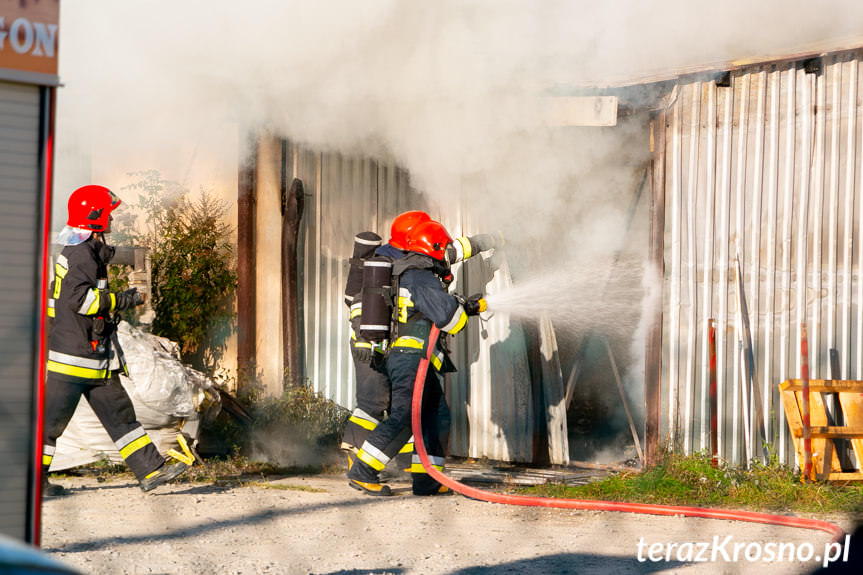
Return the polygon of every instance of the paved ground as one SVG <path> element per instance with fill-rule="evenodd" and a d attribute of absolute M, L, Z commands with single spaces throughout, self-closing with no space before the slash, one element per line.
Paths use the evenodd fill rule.
<path fill-rule="evenodd" d="M 132 480 L 115 480 L 102 483 L 87 477 L 55 480 L 71 490 L 71 495 L 45 500 L 43 507 L 42 549 L 91 575 L 150 574 L 255 574 L 260 573 L 478 575 L 503 573 L 534 574 L 600 573 L 808 573 L 818 566 L 815 562 L 765 561 L 768 544 L 791 543 L 805 553 L 808 545 L 820 557 L 830 536 L 820 532 L 728 521 L 499 505 L 456 496 L 425 498 L 410 496 L 408 484 L 395 482 L 396 495 L 389 498 L 371 498 L 349 488 L 340 476 L 289 477 L 242 488 L 205 484 L 171 484 L 145 495 Z M 683 543 L 720 543 L 730 536 L 729 542 L 705 562 L 697 561 L 698 547 Z M 748 545 L 751 558 L 761 548 L 762 558 L 748 562 L 742 550 L 735 561 L 732 554 L 735 542 Z M 652 554 L 661 561 L 650 561 L 650 544 L 677 544 L 665 561 L 666 547 Z M 850 521 L 836 521 L 850 531 Z"/>

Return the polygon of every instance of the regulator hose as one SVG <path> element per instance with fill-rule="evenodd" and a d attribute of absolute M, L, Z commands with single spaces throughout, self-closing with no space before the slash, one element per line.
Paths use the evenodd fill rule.
<path fill-rule="evenodd" d="M 435 346 L 439 335 L 439 329 L 432 324 L 426 353 L 420 362 L 415 381 L 412 399 L 412 429 L 415 447 L 425 470 L 430 476 L 443 485 L 467 497 L 488 502 L 514 505 L 602 511 L 614 511 L 666 516 L 679 516 L 740 521 L 817 530 L 822 531 L 834 536 L 833 542 L 840 542 L 845 535 L 845 531 L 837 525 L 826 521 L 788 516 L 746 511 L 652 504 L 538 497 L 495 493 L 468 486 L 445 475 L 431 465 L 423 439 L 421 424 L 421 414 L 422 396 L 431 353 Z"/>

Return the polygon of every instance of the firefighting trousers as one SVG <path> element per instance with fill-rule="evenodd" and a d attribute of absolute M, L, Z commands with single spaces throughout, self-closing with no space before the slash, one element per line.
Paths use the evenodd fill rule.
<path fill-rule="evenodd" d="M 51 371 L 47 374 L 44 403 L 43 470 L 46 473 L 55 453 L 57 440 L 69 423 L 82 396 L 86 399 L 130 469 L 139 480 L 158 469 L 165 461 L 136 417 L 132 402 L 115 372 L 107 381 L 94 380 L 93 384 L 71 383 Z"/>
<path fill-rule="evenodd" d="M 422 355 L 391 352 L 386 361 L 386 372 L 391 382 L 391 410 L 388 418 L 376 426 L 366 439 L 357 455 L 357 461 L 348 473 L 348 477 L 359 481 L 375 483 L 379 481 L 379 473 L 399 451 L 411 434 L 411 420 L 412 398 L 416 374 Z M 444 452 L 438 428 L 440 417 L 439 410 L 443 393 L 437 372 L 431 369 L 427 372 L 421 407 L 421 423 L 424 442 L 432 464 L 438 469 L 443 470 Z M 441 485 L 427 474 L 415 454 L 411 469 L 414 494 L 426 494 L 435 492 Z"/>
<path fill-rule="evenodd" d="M 373 365 L 368 362 L 358 360 L 352 345 L 351 349 L 355 368 L 356 392 L 356 406 L 351 415 L 345 428 L 342 441 L 342 448 L 355 451 L 359 449 L 369 434 L 384 418 L 390 406 L 391 385 L 382 365 Z M 383 363 L 383 356 L 375 357 L 375 362 Z"/>
<path fill-rule="evenodd" d="M 383 356 L 378 358 L 374 365 L 358 360 L 352 348 L 356 379 L 356 405 L 345 427 L 340 448 L 355 452 L 359 450 L 368 436 L 386 416 L 390 408 L 391 388 L 389 379 L 385 372 Z M 441 444 L 446 448 L 448 444 L 451 420 L 450 412 L 445 396 L 441 394 L 438 412 L 438 426 Z M 406 469 L 411 467 L 414 457 L 413 439 L 411 435 L 405 444 L 401 446 L 395 462 L 398 468 Z"/>

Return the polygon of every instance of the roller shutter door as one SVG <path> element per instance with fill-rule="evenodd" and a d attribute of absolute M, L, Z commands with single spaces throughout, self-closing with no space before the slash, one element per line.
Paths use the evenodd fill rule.
<path fill-rule="evenodd" d="M 35 448 L 33 443 L 34 385 L 36 377 L 36 337 L 40 315 L 37 307 L 39 300 L 38 235 L 42 218 L 41 209 L 40 147 L 41 106 L 40 87 L 0 82 L 0 533 L 23 540 L 28 522 L 29 474 Z"/>

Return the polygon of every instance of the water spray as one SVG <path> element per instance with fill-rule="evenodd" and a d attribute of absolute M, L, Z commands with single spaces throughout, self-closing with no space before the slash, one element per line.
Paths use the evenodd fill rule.
<path fill-rule="evenodd" d="M 524 282 L 513 285 L 498 293 L 491 293 L 485 296 L 489 312 L 506 314 L 518 319 L 535 319 L 545 314 L 552 319 L 556 329 L 573 334 L 595 330 L 617 336 L 629 336 L 632 332 L 630 326 L 636 324 L 641 308 L 633 302 L 642 302 L 647 292 L 642 280 L 646 270 L 640 265 L 616 266 L 614 282 L 604 282 L 597 277 L 603 277 L 602 270 L 609 262 L 591 262 L 536 276 Z"/>

